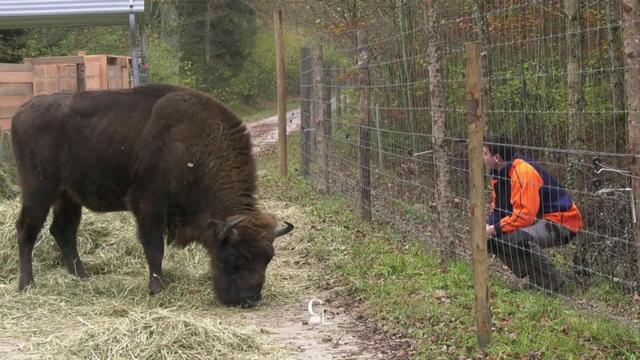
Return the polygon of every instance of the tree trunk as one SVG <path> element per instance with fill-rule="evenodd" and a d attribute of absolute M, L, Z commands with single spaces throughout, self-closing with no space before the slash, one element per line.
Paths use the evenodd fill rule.
<path fill-rule="evenodd" d="M 213 17 L 214 0 L 208 2 L 206 16 L 205 20 L 204 39 L 204 49 L 205 63 L 209 64 L 211 52 L 211 21 Z"/>
<path fill-rule="evenodd" d="M 609 71 L 612 100 L 614 112 L 613 118 L 615 126 L 615 133 L 624 135 L 625 117 L 624 80 L 624 64 L 622 44 L 620 2 L 619 0 L 610 0 L 607 5 L 608 41 L 608 47 L 610 62 L 611 65 Z M 626 140 L 624 136 L 616 136 L 616 141 L 623 142 L 620 144 L 616 144 L 616 153 L 619 145 L 624 148 Z"/>
<path fill-rule="evenodd" d="M 569 104 L 569 122 L 568 126 L 569 136 L 569 147 L 572 151 L 584 149 L 584 140 L 580 131 L 584 126 L 584 94 L 583 92 L 584 82 L 582 70 L 582 49 L 579 0 L 564 0 L 564 8 L 566 17 L 567 65 L 567 73 Z M 568 188 L 573 188 L 576 186 L 578 161 L 576 154 L 569 153 L 567 177 L 565 183 Z"/>
<path fill-rule="evenodd" d="M 441 251 L 442 259 L 445 264 L 450 262 L 455 256 L 454 238 L 452 233 L 451 208 L 452 201 L 451 179 L 448 164 L 447 128 L 446 105 L 446 97 L 444 89 L 444 83 L 442 61 L 441 41 L 436 26 L 438 16 L 434 0 L 425 0 L 424 7 L 425 35 L 428 40 L 427 47 L 427 53 L 429 64 L 429 75 L 430 95 L 434 160 L 437 172 L 437 187 L 438 227 L 439 237 L 442 242 Z"/>
<path fill-rule="evenodd" d="M 412 85 L 414 82 L 410 67 L 409 60 L 411 56 L 408 51 L 406 42 L 407 38 L 411 36 L 407 28 L 407 20 L 403 8 L 403 0 L 397 0 L 397 6 L 401 32 L 400 36 L 401 42 L 402 62 L 405 86 L 405 98 L 406 106 L 409 117 L 409 131 L 411 134 L 411 145 L 414 152 L 420 151 L 416 147 L 415 133 L 416 125 L 415 112 L 413 104 L 413 94 Z"/>
<path fill-rule="evenodd" d="M 631 164 L 633 197 L 632 196 L 636 217 L 640 212 L 640 72 L 637 70 L 640 69 L 640 29 L 638 25 L 640 22 L 640 4 L 638 0 L 623 0 L 623 32 L 625 71 L 625 83 L 628 117 L 628 153 L 633 155 Z M 634 218 L 633 231 L 636 247 L 636 284 L 640 284 L 640 222 Z"/>
<path fill-rule="evenodd" d="M 490 37 L 486 15 L 486 7 L 485 0 L 476 0 L 474 4 L 475 6 L 475 21 L 478 28 L 480 45 L 483 49 L 482 54 L 483 59 L 482 64 L 482 78 L 486 80 L 481 83 L 481 96 L 484 124 L 490 129 L 495 128 L 492 126 L 496 119 L 489 118 L 487 115 L 491 110 L 490 98 L 491 88 L 491 84 L 489 80 L 491 75 L 491 56 Z"/>

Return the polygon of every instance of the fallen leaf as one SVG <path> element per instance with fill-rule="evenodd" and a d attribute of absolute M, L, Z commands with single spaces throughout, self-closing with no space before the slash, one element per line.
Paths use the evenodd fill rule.
<path fill-rule="evenodd" d="M 545 315 L 544 314 L 540 320 L 540 323 L 543 325 L 550 325 L 551 323 L 550 319 Z"/>

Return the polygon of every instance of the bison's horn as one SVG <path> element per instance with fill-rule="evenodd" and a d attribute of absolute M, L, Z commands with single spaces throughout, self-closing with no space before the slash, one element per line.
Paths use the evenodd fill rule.
<path fill-rule="evenodd" d="M 235 220 L 226 223 L 223 228 L 219 233 L 218 237 L 220 238 L 218 239 L 225 239 L 231 235 L 239 224 L 247 218 L 246 216 L 242 216 Z"/>
<path fill-rule="evenodd" d="M 276 229 L 274 231 L 274 237 L 278 237 L 286 234 L 290 232 L 294 229 L 294 225 L 293 225 L 290 223 L 285 221 L 284 223 L 287 225 L 283 226 L 280 226 Z"/>

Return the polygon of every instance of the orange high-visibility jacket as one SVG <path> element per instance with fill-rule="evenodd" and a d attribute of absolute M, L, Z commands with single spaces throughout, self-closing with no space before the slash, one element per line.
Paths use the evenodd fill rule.
<path fill-rule="evenodd" d="M 495 226 L 496 236 L 532 225 L 538 219 L 543 219 L 557 223 L 564 226 L 574 233 L 583 228 L 582 216 L 567 192 L 554 178 L 535 163 L 521 156 L 517 156 L 500 171 L 494 171 L 491 175 L 493 206 L 486 223 Z"/>

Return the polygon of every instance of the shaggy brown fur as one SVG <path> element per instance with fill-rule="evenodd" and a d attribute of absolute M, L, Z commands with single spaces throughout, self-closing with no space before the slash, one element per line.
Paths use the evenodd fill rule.
<path fill-rule="evenodd" d="M 22 189 L 22 208 L 17 224 L 20 249 L 20 290 L 33 283 L 31 252 L 50 207 L 54 206 L 54 218 L 51 231 L 61 249 L 69 271 L 83 277 L 87 275 L 77 253 L 76 238 L 82 205 L 97 212 L 130 210 L 136 218 L 140 240 L 144 248 L 150 271 L 149 288 L 153 295 L 163 288 L 161 264 L 164 250 L 163 238 L 168 228 L 168 241 L 183 246 L 193 242 L 202 243 L 211 255 L 215 292 L 222 301 L 229 304 L 252 305 L 260 296 L 267 264 L 273 255 L 273 239 L 292 230 L 292 225 L 278 228 L 274 217 L 255 208 L 256 172 L 249 135 L 244 125 L 229 109 L 205 94 L 184 88 L 165 85 L 148 85 L 132 89 L 61 94 L 34 97 L 17 112 L 12 122 L 12 138 Z"/>

